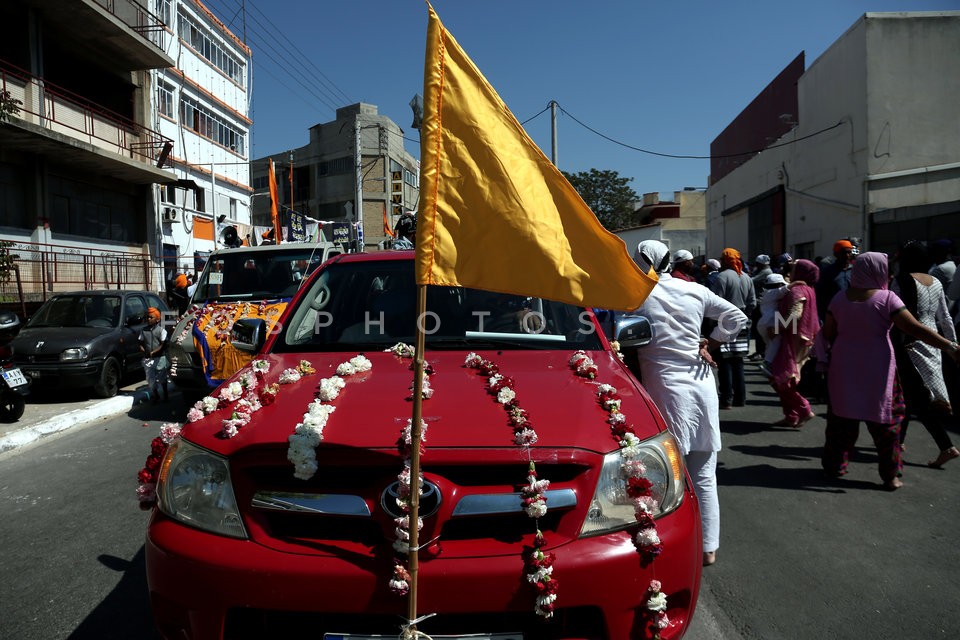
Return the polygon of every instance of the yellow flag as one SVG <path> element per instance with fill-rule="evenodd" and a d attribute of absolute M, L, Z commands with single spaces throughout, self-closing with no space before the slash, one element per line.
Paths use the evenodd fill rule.
<path fill-rule="evenodd" d="M 424 80 L 424 114 L 421 131 L 421 186 L 417 220 L 416 273 L 417 284 L 463 286 L 521 295 L 530 295 L 590 307 L 632 311 L 641 305 L 658 280 L 641 272 L 631 258 L 622 240 L 605 230 L 577 192 L 529 137 L 504 103 L 441 22 L 430 4 Z"/>

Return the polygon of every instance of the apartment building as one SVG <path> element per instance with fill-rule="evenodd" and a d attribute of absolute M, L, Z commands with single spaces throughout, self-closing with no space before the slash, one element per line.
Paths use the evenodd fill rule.
<path fill-rule="evenodd" d="M 152 0 L 158 16 L 163 20 L 168 43 L 165 52 L 177 64 L 156 70 L 151 105 L 151 115 L 154 126 L 161 134 L 173 140 L 173 149 L 165 162 L 176 175 L 176 181 L 157 185 L 154 195 L 154 217 L 153 255 L 162 258 L 164 280 L 169 281 L 177 272 L 199 270 L 209 252 L 230 242 L 233 235 L 241 241 L 250 233 L 249 145 L 251 121 L 249 117 L 251 50 L 199 0 Z"/>
<path fill-rule="evenodd" d="M 0 236 L 5 254 L 1 296 L 16 284 L 29 299 L 42 298 L 54 290 L 125 286 L 157 288 L 151 269 L 152 208 L 154 185 L 174 182 L 177 176 L 162 166 L 175 141 L 152 125 L 152 70 L 174 66 L 174 60 L 167 52 L 171 39 L 161 19 L 133 0 L 6 0 L 0 4 L 3 36 L 0 40 Z"/>
<path fill-rule="evenodd" d="M 403 211 L 416 211 L 419 194 L 419 160 L 404 149 L 404 131 L 391 119 L 379 114 L 377 106 L 363 103 L 337 108 L 335 121 L 318 124 L 309 129 L 309 144 L 253 160 L 251 166 L 254 189 L 253 216 L 258 232 L 271 227 L 268 175 L 269 160 L 274 161 L 281 221 L 286 239 L 291 237 L 291 221 L 302 221 L 306 236 L 321 231 L 324 239 L 348 244 L 353 250 L 375 250 L 390 245 L 396 223 Z"/>
<path fill-rule="evenodd" d="M 241 239 L 249 228 L 249 49 L 199 0 L 75 0 L 65 3 L 54 0 L 8 0 L 0 4 L 0 23 L 5 26 L 0 50 L 0 238 L 16 269 L 0 275 L 0 296 L 36 301 L 60 290 L 128 287 L 165 291 L 176 272 L 198 268 L 205 255 L 228 239 L 234 230 Z"/>

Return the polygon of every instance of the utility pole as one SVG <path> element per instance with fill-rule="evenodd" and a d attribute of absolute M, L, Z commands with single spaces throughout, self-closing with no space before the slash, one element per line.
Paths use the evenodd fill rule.
<path fill-rule="evenodd" d="M 294 186 L 294 151 L 290 149 L 289 156 L 289 187 L 290 191 L 289 198 L 290 205 L 289 206 L 291 213 L 295 211 Z M 277 244 L 280 244 L 280 240 L 277 238 Z"/>
<path fill-rule="evenodd" d="M 361 135 L 360 118 L 358 113 L 355 117 L 355 153 L 356 175 L 356 210 L 357 220 L 356 224 L 357 248 L 357 252 L 363 252 L 364 243 L 363 226 L 363 211 L 362 178 L 362 170 Z"/>
<path fill-rule="evenodd" d="M 551 151 L 551 160 L 556 168 L 558 162 L 557 135 L 557 111 L 558 103 L 552 99 L 550 103 L 551 113 L 551 128 L 552 136 L 551 140 L 552 144 Z"/>
<path fill-rule="evenodd" d="M 213 234 L 214 250 L 217 250 L 218 238 L 217 203 L 215 169 L 215 163 L 211 161 L 211 184 L 212 212 Z"/>

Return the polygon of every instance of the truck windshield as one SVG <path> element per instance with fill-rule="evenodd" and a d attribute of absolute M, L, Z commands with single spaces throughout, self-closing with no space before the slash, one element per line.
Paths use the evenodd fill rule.
<path fill-rule="evenodd" d="M 334 263 L 325 268 L 300 299 L 273 348 L 278 351 L 385 349 L 399 342 L 413 344 L 416 330 L 416 290 L 412 261 L 385 261 Z M 531 349 L 600 349 L 600 342 L 589 315 L 582 308 L 534 297 L 525 297 L 459 287 L 430 286 L 427 290 L 427 309 L 422 321 L 428 349 L 473 349 L 496 348 Z"/>
<path fill-rule="evenodd" d="M 296 291 L 302 281 L 320 265 L 324 258 L 323 247 L 307 246 L 266 251 L 229 251 L 212 255 L 204 269 L 192 298 L 194 304 L 225 301 L 264 300 L 290 298 Z"/>

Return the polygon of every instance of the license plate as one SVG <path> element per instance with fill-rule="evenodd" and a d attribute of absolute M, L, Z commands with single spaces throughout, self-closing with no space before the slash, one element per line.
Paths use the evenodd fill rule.
<path fill-rule="evenodd" d="M 494 633 L 492 634 L 443 635 L 434 635 L 428 636 L 434 640 L 453 640 L 460 639 L 483 640 L 523 640 L 523 633 Z M 372 640 L 395 639 L 397 635 L 360 635 L 327 633 L 323 636 L 325 640 Z"/>
<path fill-rule="evenodd" d="M 12 388 L 18 387 L 28 383 L 28 381 L 19 368 L 15 368 L 3 371 L 3 378 L 9 387 Z"/>

